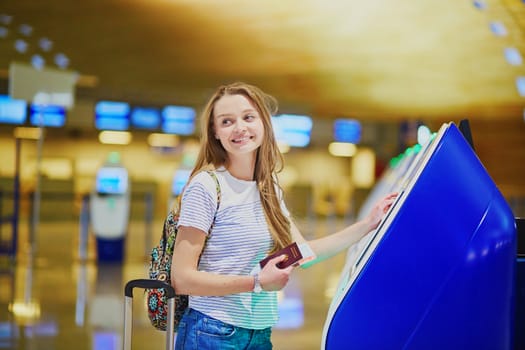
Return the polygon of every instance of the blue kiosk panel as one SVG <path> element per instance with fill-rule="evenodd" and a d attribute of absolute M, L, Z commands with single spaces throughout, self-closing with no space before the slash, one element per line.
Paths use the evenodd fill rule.
<path fill-rule="evenodd" d="M 339 292 L 333 299 L 324 328 L 322 349 L 513 349 L 515 286 L 516 226 L 511 210 L 472 149 L 454 124 L 444 124 L 404 188 L 400 188 L 400 196 L 353 267 L 353 272 L 343 271 Z"/>

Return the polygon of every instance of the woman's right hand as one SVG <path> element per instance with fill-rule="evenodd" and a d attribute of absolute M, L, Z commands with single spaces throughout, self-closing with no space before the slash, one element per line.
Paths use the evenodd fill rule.
<path fill-rule="evenodd" d="M 287 258 L 285 254 L 283 254 L 268 261 L 268 262 L 264 267 L 259 274 L 259 278 L 260 284 L 263 290 L 268 291 L 277 291 L 283 289 L 288 282 L 290 274 L 295 267 L 292 265 L 282 269 L 276 266 L 279 263 Z"/>
<path fill-rule="evenodd" d="M 365 219 L 367 223 L 368 229 L 367 233 L 377 228 L 380 222 L 388 210 L 392 205 L 399 193 L 395 192 L 387 195 L 378 201 Z"/>

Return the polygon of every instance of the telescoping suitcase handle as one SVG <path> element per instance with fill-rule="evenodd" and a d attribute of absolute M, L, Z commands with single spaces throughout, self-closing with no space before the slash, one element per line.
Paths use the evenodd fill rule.
<path fill-rule="evenodd" d="M 175 300 L 174 298 L 175 294 L 174 288 L 169 284 L 158 280 L 148 279 L 135 279 L 127 282 L 125 286 L 125 304 L 124 317 L 125 321 L 124 328 L 124 350 L 131 350 L 132 326 L 133 288 L 150 289 L 165 289 L 166 296 L 168 304 L 168 310 L 167 317 L 168 319 L 166 333 L 166 349 L 173 350 L 174 348 L 174 339 L 175 335 L 174 328 Z"/>

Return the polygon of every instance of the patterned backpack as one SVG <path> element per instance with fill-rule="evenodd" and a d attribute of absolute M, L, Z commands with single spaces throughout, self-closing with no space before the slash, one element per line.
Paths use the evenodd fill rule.
<path fill-rule="evenodd" d="M 171 285 L 171 280 L 170 275 L 174 245 L 177 233 L 177 226 L 179 213 L 171 209 L 164 222 L 162 236 L 158 245 L 153 248 L 151 254 L 151 259 L 149 267 L 149 278 L 159 280 Z M 167 321 L 168 305 L 165 293 L 165 289 L 146 289 L 147 299 L 147 306 L 148 316 L 153 326 L 158 329 L 165 331 L 167 328 Z M 188 305 L 188 296 L 175 294 L 175 303 L 174 328 L 176 330 L 181 318 Z M 216 182 L 217 198 L 217 210 L 218 210 L 221 197 L 220 186 L 215 173 L 211 171 L 207 171 Z M 215 219 L 215 217 L 208 232 L 211 233 Z"/>

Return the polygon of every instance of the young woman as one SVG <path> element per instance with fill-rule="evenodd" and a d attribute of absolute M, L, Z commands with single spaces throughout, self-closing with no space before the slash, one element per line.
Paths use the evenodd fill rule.
<path fill-rule="evenodd" d="M 282 167 L 282 157 L 278 149 L 271 123 L 271 115 L 276 112 L 277 106 L 275 99 L 254 86 L 242 83 L 232 83 L 218 88 L 207 104 L 202 115 L 202 134 L 201 147 L 195 167 L 181 198 L 179 228 L 174 250 L 171 274 L 177 293 L 190 295 L 189 306 L 178 327 L 176 349 L 256 349 L 260 350 L 271 349 L 271 328 L 278 320 L 277 294 L 287 283 L 293 267 L 281 269 L 275 265 L 287 258 L 279 255 L 258 271 L 258 262 L 270 253 L 275 252 L 293 242 L 302 243 L 306 242 L 291 218 L 283 201 L 276 174 Z M 346 249 L 376 227 L 396 196 L 392 194 L 380 201 L 366 218 L 334 234 L 307 243 L 320 261 Z M 221 198 L 217 209 L 217 183 L 205 170 L 214 170 L 219 182 Z"/>

